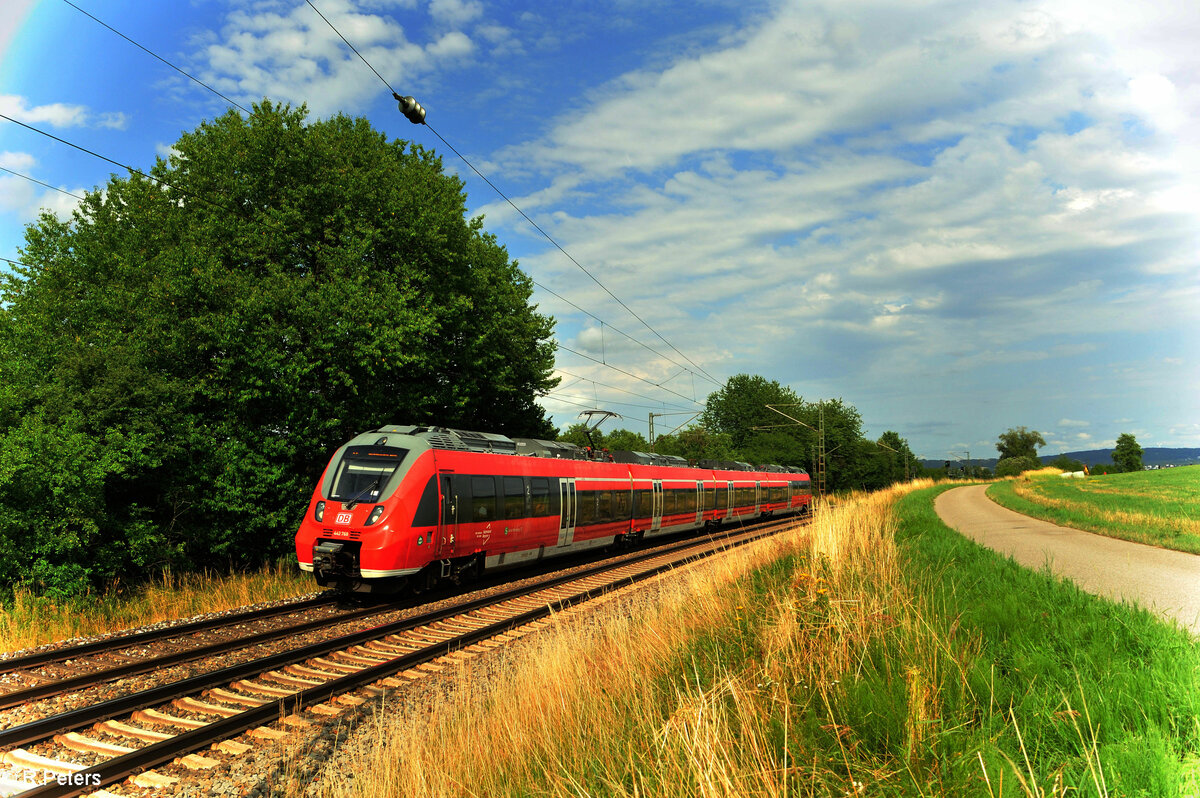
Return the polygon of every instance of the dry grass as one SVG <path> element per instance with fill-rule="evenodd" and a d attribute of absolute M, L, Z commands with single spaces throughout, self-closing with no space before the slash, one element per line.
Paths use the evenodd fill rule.
<path fill-rule="evenodd" d="M 329 765 L 319 793 L 330 796 L 673 795 L 824 795 L 833 784 L 848 795 L 887 776 L 887 768 L 859 773 L 852 732 L 833 719 L 817 732 L 843 748 L 840 763 L 789 754 L 790 724 L 809 708 L 829 717 L 837 683 L 853 674 L 867 639 L 895 622 L 900 593 L 859 589 L 866 583 L 900 584 L 890 507 L 902 490 L 855 497 L 817 515 L 812 526 L 743 549 L 658 584 L 653 597 L 616 612 L 605 612 L 560 625 L 508 653 L 491 678 L 479 681 L 462 672 L 450 692 L 420 710 L 386 711 Z M 933 646 L 926 661 L 910 672 L 912 751 L 927 749 L 926 732 L 938 714 L 936 693 L 927 675 L 940 666 Z M 792 554 L 809 563 L 765 603 L 746 582 L 750 573 Z M 695 645 L 696 637 L 731 628 L 727 649 Z M 766 622 L 748 623 L 751 611 Z M 355 773 L 353 781 L 338 778 L 339 773 Z M 797 689 L 807 700 L 796 705 Z"/>
<path fill-rule="evenodd" d="M 18 588 L 11 599 L 0 608 L 0 652 L 16 651 L 59 640 L 94 636 L 165 621 L 311 593 L 315 589 L 312 580 L 291 564 L 275 564 L 250 573 L 226 575 L 208 573 L 177 576 L 165 572 L 156 582 L 131 590 L 115 585 L 101 595 L 60 602 L 38 597 Z"/>

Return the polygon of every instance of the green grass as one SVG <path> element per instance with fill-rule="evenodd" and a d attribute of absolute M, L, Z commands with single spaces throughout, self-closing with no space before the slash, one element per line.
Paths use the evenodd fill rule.
<path fill-rule="evenodd" d="M 1065 479 L 1056 475 L 1031 477 L 995 483 L 988 490 L 988 495 L 1000 504 L 1018 512 L 1062 525 L 1165 548 L 1200 554 L 1200 465 L 1179 468 L 1088 477 L 1084 479 Z"/>
<path fill-rule="evenodd" d="M 1180 795 L 1185 780 L 1195 775 L 1183 762 L 1200 750 L 1200 644 L 1145 611 L 1092 597 L 1065 581 L 1029 571 L 947 529 L 933 511 L 929 490 L 908 496 L 898 504 L 901 546 L 907 557 L 906 576 L 915 583 L 944 632 L 969 648 L 973 640 L 979 653 L 962 661 L 961 699 L 948 707 L 958 741 L 952 751 L 978 745 L 990 770 L 1009 760 L 1023 763 L 1022 749 L 1031 756 L 1026 776 L 1049 794 L 1058 780 L 1083 794 L 1138 795 Z"/>
<path fill-rule="evenodd" d="M 796 655 L 785 687 L 791 730 L 785 740 L 783 713 L 774 712 L 776 761 L 807 762 L 792 789 L 832 794 L 848 785 L 861 784 L 865 795 L 986 795 L 1175 796 L 1196 783 L 1195 753 L 1200 749 L 1200 644 L 1141 609 L 1101 600 L 1047 574 L 1032 572 L 946 528 L 931 508 L 935 488 L 904 497 L 896 506 L 901 562 L 900 582 L 891 586 L 827 575 L 835 588 L 829 599 L 796 603 L 808 641 L 792 652 L 830 645 L 820 637 L 831 629 L 848 632 L 830 601 L 886 602 L 891 620 L 856 643 L 851 671 L 828 683 L 820 662 Z M 698 637 L 684 652 L 686 671 L 709 689 L 737 673 L 763 673 L 764 625 L 782 601 L 793 601 L 796 572 L 823 573 L 821 565 L 798 556 L 761 570 L 743 584 L 745 612 L 729 619 L 729 626 Z"/>

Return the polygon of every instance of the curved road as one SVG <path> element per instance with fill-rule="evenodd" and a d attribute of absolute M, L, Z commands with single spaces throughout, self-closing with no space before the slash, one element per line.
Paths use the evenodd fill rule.
<path fill-rule="evenodd" d="M 935 510 L 945 523 L 976 542 L 1012 557 L 1019 563 L 1036 570 L 1048 564 L 1053 574 L 1070 579 L 1086 591 L 1112 599 L 1134 602 L 1176 622 L 1194 635 L 1200 635 L 1200 556 L 1130 542 L 1056 525 L 1014 512 L 991 501 L 985 494 L 987 485 L 972 485 L 941 493 L 935 500 Z"/>

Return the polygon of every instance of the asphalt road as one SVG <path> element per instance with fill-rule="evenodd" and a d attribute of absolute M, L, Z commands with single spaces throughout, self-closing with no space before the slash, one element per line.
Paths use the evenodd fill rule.
<path fill-rule="evenodd" d="M 1014 558 L 1019 564 L 1038 570 L 1048 564 L 1054 574 L 1070 579 L 1086 591 L 1115 600 L 1129 600 L 1175 621 L 1194 635 L 1200 636 L 1200 556 L 1115 539 L 1038 520 L 1001 507 L 986 497 L 986 484 L 958 488 L 941 494 L 935 499 L 935 510 L 946 524 L 979 543 Z"/>

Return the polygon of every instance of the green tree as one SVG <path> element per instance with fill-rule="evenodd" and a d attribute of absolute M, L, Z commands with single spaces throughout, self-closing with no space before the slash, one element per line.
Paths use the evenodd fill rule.
<path fill-rule="evenodd" d="M 886 484 L 898 482 L 918 475 L 920 468 L 919 464 L 906 439 L 900 437 L 897 432 L 889 430 L 881 435 L 878 442 L 888 455 L 884 458 Z"/>
<path fill-rule="evenodd" d="M 634 432 L 624 429 L 618 429 L 605 436 L 605 448 L 612 450 L 617 450 L 647 452 L 651 449 L 646 438 L 639 433 Z"/>
<path fill-rule="evenodd" d="M 797 405 L 802 400 L 790 389 L 758 375 L 738 374 L 728 379 L 724 386 L 708 396 L 701 418 L 701 425 L 707 430 L 728 435 L 734 448 L 740 450 L 756 433 L 755 427 L 769 427 L 790 424 L 788 419 L 769 409 L 767 405 Z M 795 408 L 781 407 L 784 412 L 793 415 Z"/>
<path fill-rule="evenodd" d="M 994 474 L 998 477 L 1016 476 L 1026 471 L 1035 470 L 1040 468 L 1040 462 L 1036 457 L 1026 456 L 1011 457 L 1005 458 L 998 461 Z"/>
<path fill-rule="evenodd" d="M 1111 454 L 1114 463 L 1124 472 L 1141 471 L 1143 467 L 1143 449 L 1137 442 L 1135 436 L 1129 433 L 1123 433 L 1117 438 L 1116 445 Z"/>
<path fill-rule="evenodd" d="M 1000 435 L 997 445 L 1001 460 L 1009 458 L 1029 457 L 1038 460 L 1037 448 L 1047 444 L 1040 432 L 1029 430 L 1023 426 L 1014 428 L 1010 428 L 1007 432 Z"/>
<path fill-rule="evenodd" d="M 1083 462 L 1067 457 L 1064 453 L 1050 463 L 1050 465 L 1063 471 L 1069 473 L 1083 471 L 1085 467 Z"/>
<path fill-rule="evenodd" d="M 679 456 L 695 463 L 701 460 L 715 460 L 728 461 L 742 458 L 735 455 L 730 442 L 730 436 L 725 433 L 716 433 L 702 426 L 698 425 L 686 428 L 678 432 L 657 437 L 654 449 L 656 453 Z"/>
<path fill-rule="evenodd" d="M 263 102 L 246 119 L 232 111 L 179 138 L 169 162 L 160 160 L 146 177 L 113 178 L 103 191 L 89 192 L 68 223 L 45 214 L 25 231 L 24 263 L 0 282 L 0 552 L 0 580 L 31 582 L 68 592 L 113 575 L 133 576 L 166 564 L 241 563 L 286 552 L 309 495 L 332 449 L 356 432 L 388 422 L 431 423 L 550 438 L 554 430 L 533 399 L 553 387 L 553 321 L 530 306 L 532 284 L 478 220 L 467 220 L 462 181 L 443 172 L 440 158 L 418 146 L 388 140 L 364 120 L 340 116 L 309 124 L 305 111 Z"/>

